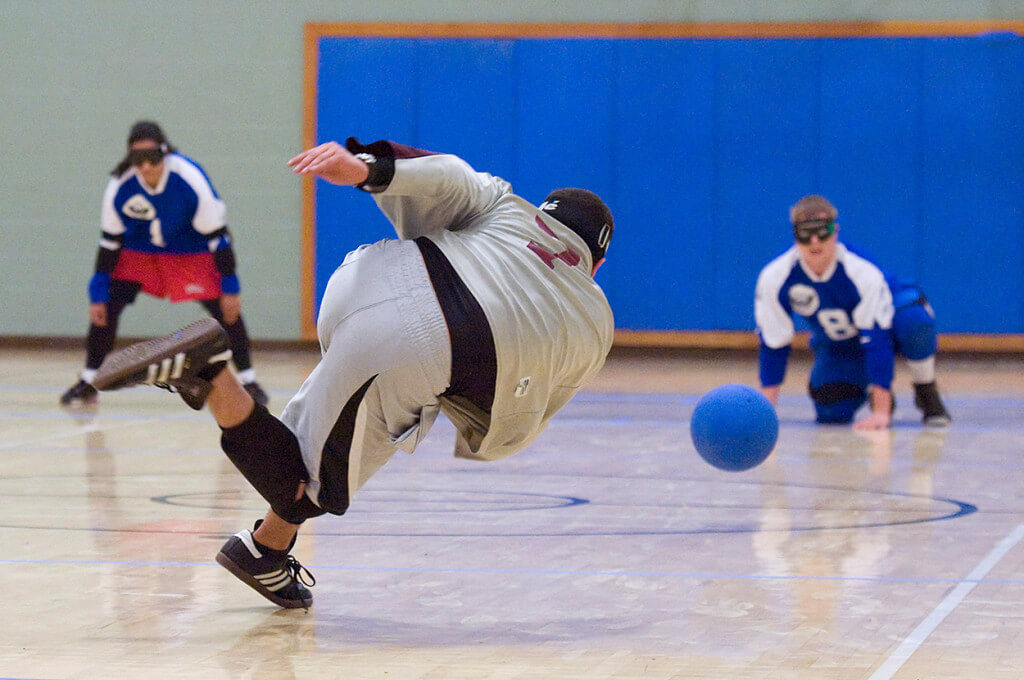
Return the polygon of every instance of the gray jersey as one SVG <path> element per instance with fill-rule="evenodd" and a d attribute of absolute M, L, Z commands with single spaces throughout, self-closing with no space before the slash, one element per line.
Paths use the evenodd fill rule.
<path fill-rule="evenodd" d="M 590 249 L 575 232 L 511 192 L 511 185 L 497 177 L 477 172 L 456 156 L 444 154 L 395 159 L 395 174 L 388 188 L 374 197 L 403 240 L 426 236 L 436 243 L 482 307 L 494 337 L 497 363 L 495 394 L 490 415 L 461 398 L 442 398 L 441 409 L 457 427 L 456 456 L 481 460 L 496 460 L 516 452 L 535 440 L 551 418 L 602 366 L 612 344 L 614 326 L 611 308 L 593 277 Z"/>

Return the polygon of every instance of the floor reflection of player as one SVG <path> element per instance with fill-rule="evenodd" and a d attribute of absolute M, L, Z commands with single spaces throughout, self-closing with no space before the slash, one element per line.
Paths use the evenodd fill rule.
<path fill-rule="evenodd" d="M 882 464 L 892 452 L 887 443 L 853 436 L 849 430 L 816 430 L 808 450 L 810 460 L 798 468 L 788 469 L 782 461 L 765 468 L 773 483 L 764 485 L 760 523 L 761 531 L 752 535 L 754 552 L 764 573 L 797 577 L 791 581 L 793 624 L 828 630 L 854 641 L 861 634 L 860 621 L 848 613 L 862 610 L 865 604 L 864 583 L 882 572 L 884 558 L 890 553 L 890 528 L 886 526 L 850 527 L 859 524 L 874 524 L 877 520 L 878 495 L 856 493 L 858 489 L 876 489 L 880 475 L 885 476 L 888 465 Z M 812 479 L 804 479 L 804 471 L 811 472 Z"/>
<path fill-rule="evenodd" d="M 231 678 L 273 678 L 277 680 L 293 680 L 297 677 L 292 658 L 316 651 L 315 629 L 316 618 L 312 616 L 292 617 L 279 611 L 262 618 L 258 624 L 247 631 L 228 648 L 217 654 L 217 659 Z"/>
<path fill-rule="evenodd" d="M 192 567 L 189 562 L 205 562 L 206 545 L 199 538 L 212 535 L 218 542 L 237 523 L 240 514 L 225 514 L 222 509 L 236 506 L 248 489 L 227 460 L 216 477 L 220 485 L 209 511 L 210 518 L 161 520 L 161 505 L 151 502 L 146 489 L 131 496 L 124 495 L 132 483 L 120 483 L 131 476 L 131 470 L 118 469 L 118 455 L 108 447 L 105 429 L 95 421 L 95 413 L 81 412 L 74 417 L 84 433 L 84 489 L 92 557 L 100 587 L 102 613 L 107 620 L 119 622 L 121 634 L 134 638 L 169 640 L 180 634 L 182 614 L 197 621 L 204 615 L 201 608 L 174 609 L 174 617 L 153 616 L 155 607 L 139 607 L 139 601 L 160 605 L 211 600 L 223 594 L 222 575 L 219 569 Z M 157 470 L 146 460 L 132 462 L 133 469 Z M 203 560 L 193 560 L 189 554 L 189 544 L 203 553 Z M 172 474 L 162 478 L 169 484 L 179 484 L 182 478 Z M 181 534 L 180 540 L 166 541 L 168 534 Z"/>
<path fill-rule="evenodd" d="M 932 522 L 901 527 L 898 523 L 917 519 L 934 510 L 933 481 L 948 430 L 924 430 L 914 433 L 909 474 L 904 476 L 903 441 L 892 431 L 871 432 L 852 437 L 850 431 L 817 431 L 808 449 L 810 462 L 790 470 L 778 459 L 763 468 L 771 483 L 764 484 L 759 532 L 752 535 L 754 552 L 763 573 L 799 577 L 791 582 L 793 623 L 831 631 L 835 637 L 853 645 L 865 634 L 864 621 L 884 618 L 885 602 L 878 598 L 871 580 L 891 573 L 885 563 L 897 534 L 910 531 L 919 543 L 935 531 Z M 803 478 L 804 469 L 815 473 L 811 481 Z"/>

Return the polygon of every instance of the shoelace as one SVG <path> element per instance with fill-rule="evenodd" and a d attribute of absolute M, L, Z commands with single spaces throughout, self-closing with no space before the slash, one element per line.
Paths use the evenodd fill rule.
<path fill-rule="evenodd" d="M 317 581 L 310 571 L 306 568 L 292 555 L 288 554 L 282 567 L 289 575 L 292 579 L 308 587 L 314 587 Z M 304 608 L 308 610 L 309 603 L 301 594 L 301 590 L 297 589 Z"/>
<path fill-rule="evenodd" d="M 292 578 L 297 581 L 308 587 L 314 587 L 317 581 L 310 571 L 306 568 L 292 555 L 288 554 L 286 558 L 285 563 L 282 568 L 289 573 Z"/>

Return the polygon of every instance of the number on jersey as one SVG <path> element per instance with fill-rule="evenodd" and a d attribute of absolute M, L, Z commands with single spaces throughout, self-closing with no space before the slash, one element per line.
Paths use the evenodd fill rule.
<path fill-rule="evenodd" d="M 561 260 L 570 266 L 576 266 L 581 260 L 581 256 L 574 250 L 567 245 L 562 251 L 556 253 L 532 240 L 526 245 L 530 250 L 536 254 L 553 270 L 555 266 L 555 260 Z M 550 230 L 540 217 L 536 217 L 536 223 L 544 232 L 553 237 L 561 243 L 560 239 Z"/>
<path fill-rule="evenodd" d="M 859 334 L 859 330 L 855 327 L 846 311 L 842 309 L 822 309 L 815 315 L 818 321 L 829 338 L 834 341 L 841 341 L 854 337 Z"/>

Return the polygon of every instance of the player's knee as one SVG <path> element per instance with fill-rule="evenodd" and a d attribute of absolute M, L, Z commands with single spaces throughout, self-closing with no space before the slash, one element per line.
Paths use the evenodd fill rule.
<path fill-rule="evenodd" d="M 893 320 L 893 331 L 896 347 L 899 353 L 911 360 L 919 360 L 927 358 L 937 351 L 937 337 L 933 318 L 922 305 L 914 305 L 897 311 Z"/>
<path fill-rule="evenodd" d="M 824 406 L 815 404 L 816 416 L 816 422 L 822 424 L 847 424 L 853 421 L 854 414 L 861 404 L 853 401 Z"/>
<path fill-rule="evenodd" d="M 265 407 L 255 403 L 253 411 L 247 420 L 237 426 L 223 429 L 221 441 L 223 451 L 246 479 L 282 519 L 294 524 L 300 524 L 307 519 L 324 513 L 303 494 L 297 501 L 295 497 L 300 484 L 309 478 L 296 437 L 283 423 L 269 413 Z"/>
<path fill-rule="evenodd" d="M 809 391 L 815 406 L 817 422 L 825 424 L 844 424 L 852 421 L 855 413 L 866 400 L 866 391 L 863 386 L 851 383 L 839 382 L 834 382 L 816 386 L 810 386 Z"/>

